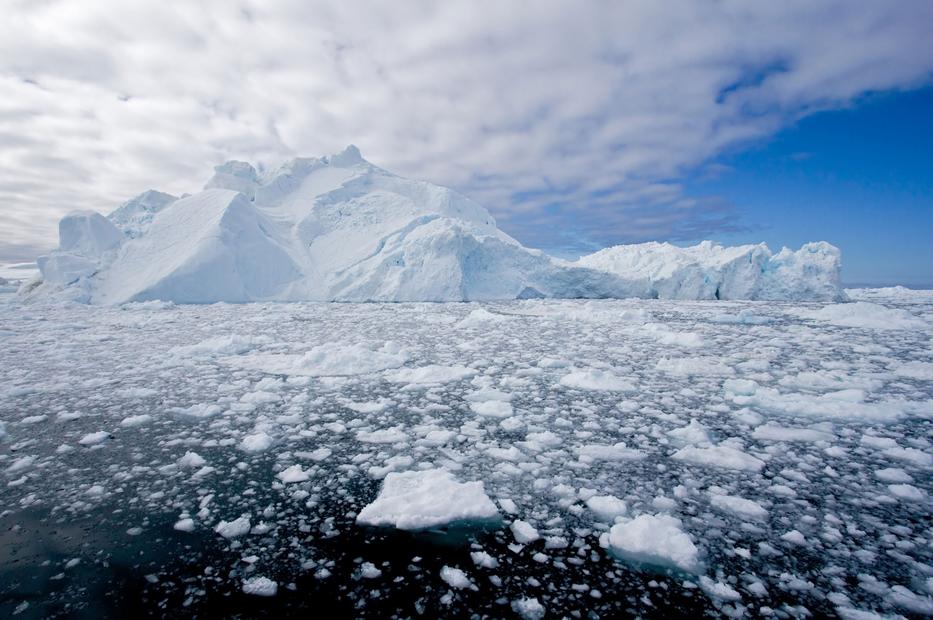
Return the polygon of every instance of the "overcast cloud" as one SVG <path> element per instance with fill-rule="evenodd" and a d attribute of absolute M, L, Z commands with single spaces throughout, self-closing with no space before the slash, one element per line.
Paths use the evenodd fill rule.
<path fill-rule="evenodd" d="M 742 225 L 725 204 L 687 198 L 677 182 L 722 151 L 767 136 L 809 112 L 843 106 L 868 91 L 917 87 L 933 72 L 933 2 L 782 1 L 778 2 L 553 2 L 455 1 L 432 2 L 153 2 L 113 0 L 50 1 L 4 2 L 0 61 L 0 260 L 29 257 L 55 244 L 57 218 L 74 208 L 107 211 L 149 187 L 176 193 L 199 190 L 217 163 L 234 158 L 274 165 L 294 155 L 326 155 L 354 142 L 369 160 L 399 174 L 455 187 L 488 206 L 505 230 L 530 246 L 591 248 L 630 240 L 695 238 Z"/>

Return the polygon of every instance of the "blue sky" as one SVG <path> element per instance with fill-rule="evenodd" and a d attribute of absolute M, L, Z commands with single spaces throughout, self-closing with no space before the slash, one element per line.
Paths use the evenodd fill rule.
<path fill-rule="evenodd" d="M 795 247 L 809 240 L 826 240 L 844 249 L 843 278 L 846 283 L 890 284 L 897 283 L 933 287 L 933 86 L 906 92 L 876 94 L 859 98 L 848 109 L 818 113 L 805 118 L 766 141 L 720 157 L 693 175 L 686 186 L 689 195 L 716 196 L 733 205 L 745 231 L 712 235 L 724 243 L 766 242 L 774 248 L 786 245 Z"/>

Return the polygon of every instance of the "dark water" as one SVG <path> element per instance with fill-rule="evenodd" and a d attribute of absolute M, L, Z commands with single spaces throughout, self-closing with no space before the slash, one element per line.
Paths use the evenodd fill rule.
<path fill-rule="evenodd" d="M 635 571 L 619 564 L 595 548 L 588 550 L 585 561 L 560 570 L 534 561 L 529 550 L 517 555 L 504 549 L 510 540 L 500 531 L 413 534 L 351 527 L 330 538 L 315 537 L 307 544 L 329 560 L 330 577 L 316 578 L 314 569 L 296 573 L 293 564 L 264 574 L 279 581 L 279 591 L 273 598 L 244 595 L 239 584 L 249 574 L 247 564 L 233 560 L 237 548 L 210 532 L 182 533 L 172 530 L 173 517 L 150 518 L 142 535 L 129 535 L 122 524 L 126 515 L 113 506 L 117 513 L 103 511 L 75 519 L 54 519 L 46 512 L 33 510 L 17 515 L 17 525 L 0 533 L 0 617 L 45 618 L 233 617 L 238 618 L 296 617 L 350 618 L 419 617 L 516 617 L 510 606 L 512 600 L 534 595 L 548 608 L 548 617 L 614 618 L 633 617 L 660 618 L 718 617 L 721 613 L 698 588 L 688 587 L 680 577 Z M 496 574 L 507 578 L 501 587 L 492 587 L 473 565 L 468 552 L 477 543 L 500 559 Z M 436 578 L 443 565 L 460 566 L 474 578 L 478 590 L 453 590 Z M 381 568 L 382 576 L 365 580 L 358 575 L 361 557 Z M 833 615 L 832 607 L 817 600 L 807 600 L 807 608 L 818 617 Z M 572 588 L 584 582 L 600 589 L 601 599 Z M 801 604 L 801 596 L 766 601 L 778 609 L 785 603 Z M 267 544 L 280 546 L 292 533 L 279 531 L 277 540 L 270 537 Z M 305 550 L 286 550 L 281 555 L 297 559 Z M 81 558 L 72 568 L 61 568 L 71 558 Z M 792 605 L 776 617 L 794 616 Z"/>

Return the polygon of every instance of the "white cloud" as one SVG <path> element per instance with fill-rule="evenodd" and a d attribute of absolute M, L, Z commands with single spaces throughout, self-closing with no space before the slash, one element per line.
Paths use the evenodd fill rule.
<path fill-rule="evenodd" d="M 214 165 L 232 157 L 274 164 L 289 156 L 325 154 L 355 142 L 369 160 L 401 174 L 454 186 L 487 205 L 506 230 L 530 245 L 606 244 L 630 239 L 697 236 L 735 224 L 723 204 L 686 199 L 677 181 L 727 147 L 766 136 L 810 111 L 844 105 L 867 91 L 913 87 L 928 79 L 933 68 L 933 4 L 924 0 L 857 3 L 839 0 L 774 2 L 368 2 L 225 2 L 180 3 L 85 0 L 78 2 L 15 2 L 7 8 L 0 54 L 0 257 L 53 245 L 57 218 L 76 207 L 106 211 L 150 186 L 175 193 L 199 189 Z"/>

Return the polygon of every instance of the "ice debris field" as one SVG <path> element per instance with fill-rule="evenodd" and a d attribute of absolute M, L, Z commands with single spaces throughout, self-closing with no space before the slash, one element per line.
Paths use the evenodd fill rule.
<path fill-rule="evenodd" d="M 849 291 L 853 303 L 626 300 L 532 300 L 463 304 L 213 304 L 131 303 L 118 306 L 24 303 L 18 297 L 0 305 L 0 550 L 0 616 L 34 617 L 121 614 L 265 616 L 302 612 L 335 617 L 843 617 L 919 617 L 933 612 L 933 295 L 901 289 Z"/>
<path fill-rule="evenodd" d="M 320 158 L 297 158 L 273 170 L 258 170 L 246 162 L 232 161 L 217 167 L 202 192 L 178 197 L 152 190 L 129 200 L 106 217 L 92 210 L 70 213 L 59 222 L 59 248 L 37 260 L 41 274 L 20 289 L 25 298 L 60 299 L 103 305 L 155 300 L 183 303 L 266 301 L 478 301 L 536 298 L 608 298 L 842 300 L 839 250 L 826 242 L 808 243 L 795 252 L 785 248 L 775 254 L 764 244 L 724 247 L 707 241 L 686 249 L 660 242 L 612 247 L 570 263 L 527 248 L 498 228 L 494 219 L 483 206 L 447 188 L 399 177 L 366 161 L 352 145 L 340 153 Z"/>

